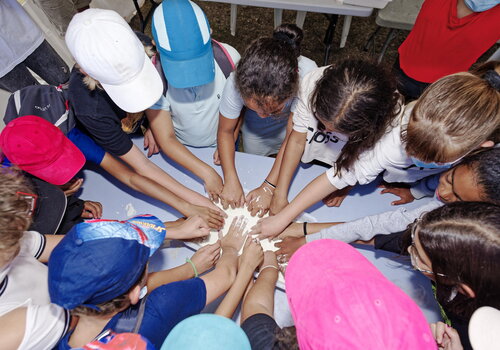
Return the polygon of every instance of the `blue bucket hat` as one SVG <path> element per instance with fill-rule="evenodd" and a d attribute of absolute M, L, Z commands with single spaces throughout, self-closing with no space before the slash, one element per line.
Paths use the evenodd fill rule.
<path fill-rule="evenodd" d="M 48 263 L 49 271 L 48 278 L 49 292 L 52 302 L 70 310 L 78 306 L 87 306 L 98 310 L 97 304 L 109 301 L 127 292 L 139 279 L 143 273 L 150 257 L 161 245 L 165 237 L 165 226 L 159 219 L 151 215 L 140 215 L 124 221 L 108 220 L 88 220 L 73 227 L 53 250 Z"/>
<path fill-rule="evenodd" d="M 155 10 L 152 21 L 152 33 L 159 53 L 163 71 L 170 85 L 176 88 L 187 88 L 207 84 L 213 81 L 215 76 L 215 67 L 210 34 L 210 26 L 204 13 L 198 5 L 188 0 L 165 0 Z"/>
<path fill-rule="evenodd" d="M 168 350 L 172 349 L 185 350 L 195 350 L 199 349 L 210 350 L 251 350 L 251 345 L 244 331 L 232 320 L 215 314 L 200 314 L 190 317 L 177 324 L 168 335 L 163 344 L 160 350 Z"/>

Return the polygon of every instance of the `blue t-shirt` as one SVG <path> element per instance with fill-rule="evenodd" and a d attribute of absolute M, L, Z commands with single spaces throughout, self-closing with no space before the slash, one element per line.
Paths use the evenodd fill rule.
<path fill-rule="evenodd" d="M 183 320 L 193 315 L 200 313 L 205 306 L 206 302 L 206 289 L 204 281 L 198 278 L 188 280 L 175 282 L 160 286 L 156 289 L 147 297 L 143 319 L 138 333 L 146 338 L 158 349 L 160 348 L 167 336 L 174 326 Z M 113 329 L 121 317 L 127 317 L 127 313 L 131 311 L 131 307 L 114 316 L 102 330 Z M 72 332 L 68 332 L 61 340 L 57 346 L 57 350 L 67 350 L 71 349 L 68 342 Z"/>
<path fill-rule="evenodd" d="M 77 128 L 73 128 L 67 135 L 67 136 L 79 149 L 84 155 L 87 161 L 93 162 L 94 164 L 99 165 L 102 161 L 104 157 L 105 153 L 104 149 L 98 145 L 96 143 L 92 138 L 85 134 Z"/>

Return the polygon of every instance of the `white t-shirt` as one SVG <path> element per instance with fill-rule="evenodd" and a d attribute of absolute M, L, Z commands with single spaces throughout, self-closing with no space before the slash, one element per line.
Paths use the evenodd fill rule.
<path fill-rule="evenodd" d="M 37 260 L 45 248 L 45 237 L 37 232 L 27 230 L 21 240 L 20 252 L 8 266 L 4 267 L 0 273 L 0 316 L 19 307 L 27 307 L 27 315 L 25 332 L 20 349 L 50 349 L 55 346 L 66 331 L 69 323 L 69 316 L 64 309 L 54 304 L 50 304 L 50 299 L 48 291 L 48 267 Z"/>
<path fill-rule="evenodd" d="M 162 109 L 170 112 L 176 136 L 181 143 L 191 146 L 200 147 L 216 146 L 216 140 L 219 117 L 219 106 L 226 80 L 224 74 L 216 62 L 215 67 L 215 77 L 213 82 L 203 85 L 190 88 L 175 88 L 169 84 L 166 96 L 162 96 L 158 102 L 150 108 L 157 110 Z M 226 44 L 222 44 L 229 54 L 235 64 L 239 61 L 240 57 L 239 53 L 231 46 Z"/>
<path fill-rule="evenodd" d="M 314 116 L 311 109 L 310 99 L 316 87 L 316 83 L 322 76 L 327 67 L 321 67 L 309 72 L 301 81 L 299 91 L 297 104 L 293 110 L 293 130 L 300 133 L 307 133 L 306 143 L 301 161 L 307 164 L 315 159 L 327 164 L 333 165 L 348 139 L 346 135 L 336 132 L 322 131 L 318 130 L 318 121 Z"/>
<path fill-rule="evenodd" d="M 244 118 L 244 123 L 242 127 L 243 143 L 244 152 L 267 156 L 278 152 L 286 134 L 287 119 L 280 120 L 272 118 L 260 118 L 255 111 L 247 108 Z M 239 117 L 242 109 L 245 105 L 242 97 L 236 86 L 234 73 L 232 73 L 226 83 L 223 93 L 219 109 L 220 113 L 225 117 L 229 119 L 235 119 Z M 299 79 L 318 66 L 313 60 L 303 56 L 299 56 L 298 60 L 299 74 Z M 297 99 L 294 98 L 285 106 L 284 111 L 292 111 Z"/>
<path fill-rule="evenodd" d="M 400 113 L 396 118 L 397 125 L 391 128 L 375 145 L 372 149 L 362 153 L 359 158 L 353 165 L 349 171 L 341 171 L 340 176 L 335 176 L 335 169 L 331 168 L 326 171 L 327 176 L 332 185 L 339 189 L 341 189 L 349 185 L 362 184 L 366 184 L 372 182 L 379 174 L 383 173 L 383 179 L 388 182 L 399 182 L 412 183 L 425 177 L 442 172 L 444 169 L 435 168 L 433 169 L 417 167 L 406 153 L 404 144 L 401 139 L 401 129 L 407 125 L 415 102 L 413 102 L 402 108 Z"/>

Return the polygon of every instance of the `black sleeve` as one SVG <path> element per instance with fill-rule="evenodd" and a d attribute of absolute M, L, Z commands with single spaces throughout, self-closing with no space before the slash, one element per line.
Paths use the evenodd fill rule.
<path fill-rule="evenodd" d="M 242 323 L 241 327 L 246 334 L 250 342 L 252 350 L 268 350 L 272 349 L 276 339 L 275 335 L 277 330 L 279 330 L 279 327 L 273 318 L 267 315 L 262 313 L 258 313 L 251 316 Z"/>

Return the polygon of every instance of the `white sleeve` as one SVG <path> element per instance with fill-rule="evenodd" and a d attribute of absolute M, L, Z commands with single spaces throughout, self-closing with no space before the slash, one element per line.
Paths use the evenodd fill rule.
<path fill-rule="evenodd" d="M 153 105 L 150 107 L 149 108 L 149 109 L 158 110 L 163 110 L 170 111 L 170 104 L 166 96 L 162 95 L 158 101 Z M 167 92 L 168 94 L 168 91 Z"/>
<path fill-rule="evenodd" d="M 234 119 L 238 118 L 243 107 L 244 103 L 242 98 L 239 92 L 236 87 L 235 82 L 235 72 L 233 72 L 226 81 L 223 92 L 219 108 L 220 113 L 225 117 L 229 119 Z"/>
<path fill-rule="evenodd" d="M 45 236 L 35 231 L 25 231 L 22 238 L 20 243 L 21 247 L 20 254 L 26 255 L 28 256 L 32 256 L 37 259 L 39 258 L 45 248 L 46 241 Z"/>
<path fill-rule="evenodd" d="M 27 305 L 27 310 L 25 332 L 22 342 L 18 349 L 21 350 L 39 349 L 41 350 L 54 348 L 67 331 L 70 318 L 68 312 L 62 308 L 54 304 L 40 305 L 31 305 Z"/>
<path fill-rule="evenodd" d="M 229 54 L 235 65 L 236 66 L 239 61 L 241 56 L 240 55 L 238 51 L 233 47 L 232 46 L 225 43 L 220 43 L 226 50 Z"/>
<path fill-rule="evenodd" d="M 336 239 L 345 242 L 350 243 L 357 240 L 361 240 L 366 241 L 372 239 L 375 235 L 382 234 L 384 235 L 405 230 L 407 226 L 424 213 L 434 210 L 443 204 L 437 200 L 433 200 L 428 203 L 415 209 L 409 210 L 405 208 L 398 208 L 397 210 L 385 212 L 380 214 L 368 216 L 363 218 L 342 224 L 332 226 L 328 228 L 324 229 L 317 233 L 306 236 L 306 241 L 309 242 L 320 239 Z"/>
<path fill-rule="evenodd" d="M 317 74 L 309 74 L 302 79 L 299 87 L 299 91 L 296 103 L 292 108 L 293 116 L 293 130 L 294 130 L 300 133 L 307 133 L 310 118 L 314 118 L 313 114 L 310 107 L 310 96 L 314 90 L 315 84 L 317 80 Z"/>

